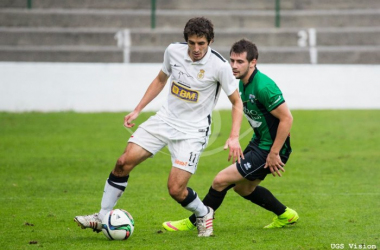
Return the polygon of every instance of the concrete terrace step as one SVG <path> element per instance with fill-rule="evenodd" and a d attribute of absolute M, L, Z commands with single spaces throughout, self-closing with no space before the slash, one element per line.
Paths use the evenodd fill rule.
<path fill-rule="evenodd" d="M 124 61 L 124 51 L 118 48 L 113 47 L 81 46 L 54 46 L 50 47 L 44 46 L 27 46 L 23 47 L 5 46 L 0 46 L 0 61 L 23 61 L 46 62 L 94 62 L 119 63 Z M 346 46 L 342 47 L 326 46 L 315 47 L 317 54 L 316 62 L 320 64 L 378 64 L 380 56 L 380 46 Z M 295 64 L 300 63 L 307 64 L 312 62 L 311 48 L 289 47 L 259 47 L 259 63 L 282 63 Z M 163 60 L 163 54 L 165 47 L 144 47 L 134 47 L 127 51 L 130 63 L 161 63 Z M 229 47 L 212 47 L 228 59 Z"/>
<path fill-rule="evenodd" d="M 274 28 L 262 29 L 215 29 L 215 41 L 212 46 L 229 46 L 241 38 L 246 38 L 254 42 L 259 46 L 275 46 L 279 47 L 286 46 L 302 46 L 302 37 L 306 32 L 305 43 L 309 46 L 309 28 L 284 28 L 278 29 Z M 380 45 L 380 27 L 345 27 L 341 28 L 315 28 L 316 34 L 316 45 L 327 46 L 335 46 Z M 178 29 L 169 30 L 163 29 L 149 30 L 151 29 L 138 29 L 140 30 L 131 29 L 132 46 L 165 46 L 173 42 L 180 42 L 184 41 L 182 34 L 182 30 Z"/>
<path fill-rule="evenodd" d="M 0 45 L 15 46 L 52 46 L 56 45 L 63 46 L 117 46 L 118 42 L 116 33 L 124 31 L 122 29 L 108 28 L 32 28 L 26 27 L 18 28 L 10 27 L 8 28 L 0 27 Z M 259 46 L 272 46 L 276 47 L 289 46 L 306 46 L 310 45 L 309 36 L 309 29 L 295 28 L 288 28 L 278 29 L 273 28 L 269 29 L 216 29 L 214 46 L 229 46 L 239 39 L 244 38 L 250 39 Z M 348 27 L 344 28 L 316 28 L 316 46 L 349 46 L 380 45 L 380 27 L 365 27 L 361 28 L 353 27 Z M 183 42 L 182 29 L 157 29 L 153 30 L 149 29 L 130 29 L 131 47 L 142 46 L 166 46 L 174 42 Z"/>
<path fill-rule="evenodd" d="M 46 10 L 42 9 L 35 9 L 31 10 L 23 9 L 0 9 L 0 22 L 3 27 L 97 27 L 104 28 L 137 27 L 135 28 L 144 27 L 150 27 L 150 12 L 146 10 L 79 10 L 77 9 L 73 10 L 51 9 Z"/>
<path fill-rule="evenodd" d="M 261 57 L 260 55 L 260 62 L 263 63 L 310 63 L 309 54 L 309 50 L 304 48 L 294 47 L 281 48 L 275 47 L 260 48 L 259 51 L 265 53 L 265 56 Z M 141 47 L 133 47 L 130 52 L 130 56 L 131 62 L 144 62 L 149 61 L 159 63 L 163 62 L 163 54 L 166 47 L 158 47 L 154 48 L 150 47 Z M 227 59 L 229 58 L 229 51 L 230 47 L 223 46 L 221 47 L 216 46 L 212 46 L 212 48 L 219 52 L 221 55 Z"/>
<path fill-rule="evenodd" d="M 351 46 L 335 47 L 329 46 L 331 47 L 325 46 L 327 47 L 317 47 L 318 55 L 318 63 L 321 64 L 380 64 L 380 46 Z"/>
<path fill-rule="evenodd" d="M 380 56 L 380 46 L 318 46 L 315 47 L 317 54 L 316 62 L 319 64 L 379 64 Z M 258 48 L 259 50 L 259 63 L 267 63 L 280 64 L 284 63 L 293 64 L 308 64 L 312 62 L 312 54 L 311 49 L 307 47 L 303 48 L 299 47 L 268 47 L 262 46 Z M 163 52 L 165 48 L 163 47 L 153 49 L 150 47 L 137 47 L 132 49 L 130 54 L 131 62 L 154 62 L 161 63 L 163 59 Z M 219 47 L 213 46 L 213 49 L 217 50 L 221 55 L 227 59 L 229 58 L 229 53 L 230 47 Z"/>
<path fill-rule="evenodd" d="M 18 27 L 0 27 L 0 45 L 17 46 L 53 46 L 57 45 L 74 46 L 117 46 L 117 41 L 115 38 L 115 34 L 121 29 L 101 28 L 58 28 L 54 27 L 50 28 Z"/>
<path fill-rule="evenodd" d="M 0 61 L 12 61 L 35 62 L 87 62 L 116 63 L 123 62 L 123 51 L 119 48 L 115 47 L 95 46 L 25 46 L 21 47 L 9 46 L 0 46 Z"/>
<path fill-rule="evenodd" d="M 102 62 L 111 63 L 109 62 L 119 63 L 124 61 L 123 51 L 114 47 L 107 49 L 103 47 L 95 47 L 91 46 L 79 48 L 75 46 L 56 46 L 52 47 L 36 46 L 28 46 L 15 48 L 11 46 L 0 46 L 0 61 L 23 61 L 46 62 Z M 272 50 L 264 48 L 260 50 L 266 54 L 260 60 L 260 62 L 283 63 L 310 63 L 309 52 L 307 49 L 293 48 L 280 49 L 272 48 Z M 161 63 L 163 60 L 163 55 L 165 47 L 132 47 L 129 52 L 130 63 Z M 215 49 L 226 56 L 229 48 L 225 47 L 220 48 L 216 47 Z"/>
<path fill-rule="evenodd" d="M 188 10 L 194 9 L 209 10 L 224 9 L 247 10 L 273 10 L 275 6 L 275 1 L 261 0 L 241 0 L 237 1 L 225 0 L 194 0 L 190 1 L 186 0 L 156 0 L 156 9 L 167 9 Z M 78 0 L 32 0 L 32 8 L 43 8 L 92 9 L 151 9 L 151 1 L 143 0 Z M 317 0 L 281 0 L 281 9 L 288 10 L 323 9 L 367 9 L 380 8 L 380 1 L 376 0 Z M 27 0 L 2 0 L 0 3 L 0 8 L 27 8 Z"/>
<path fill-rule="evenodd" d="M 149 10 L 110 10 L 46 9 L 34 9 L 30 10 L 22 9 L 0 9 L 0 22 L 3 27 L 74 27 L 129 28 L 150 28 L 151 14 Z M 156 13 L 156 28 L 182 28 L 189 18 L 196 16 L 204 16 L 209 18 L 213 21 L 215 28 L 271 28 L 275 26 L 275 15 L 273 11 L 251 11 L 243 10 L 239 11 L 235 10 L 228 11 L 224 10 L 215 11 L 199 10 L 158 10 Z M 315 27 L 366 27 L 370 26 L 377 27 L 380 22 L 380 9 L 362 9 L 360 10 L 302 10 L 296 11 L 290 10 L 281 12 L 281 27 L 288 28 L 298 27 L 302 28 Z"/>

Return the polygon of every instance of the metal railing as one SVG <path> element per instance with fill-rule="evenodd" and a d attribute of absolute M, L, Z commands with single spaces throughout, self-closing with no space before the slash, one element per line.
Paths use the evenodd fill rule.
<path fill-rule="evenodd" d="M 155 29 L 156 27 L 156 0 L 151 0 L 151 29 Z M 279 28 L 280 26 L 280 0 L 275 0 L 275 27 Z M 27 8 L 32 10 L 33 0 L 27 0 Z"/>
<path fill-rule="evenodd" d="M 156 25 L 156 0 L 151 0 L 151 29 L 155 29 Z"/>
<path fill-rule="evenodd" d="M 275 27 L 279 28 L 280 26 L 280 0 L 275 0 Z"/>
<path fill-rule="evenodd" d="M 151 29 L 155 29 L 156 25 L 156 0 L 151 0 Z M 278 28 L 280 27 L 280 8 L 281 10 L 280 4 L 280 0 L 275 0 L 275 27 Z"/>

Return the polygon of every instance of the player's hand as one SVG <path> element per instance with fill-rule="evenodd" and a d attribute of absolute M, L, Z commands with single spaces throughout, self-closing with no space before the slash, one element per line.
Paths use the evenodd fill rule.
<path fill-rule="evenodd" d="M 239 142 L 239 138 L 238 136 L 236 137 L 232 137 L 228 138 L 225 144 L 224 149 L 225 150 L 229 148 L 229 152 L 228 161 L 230 161 L 232 156 L 233 163 L 236 160 L 240 163 L 241 158 L 244 159 L 244 155 Z"/>
<path fill-rule="evenodd" d="M 124 126 L 128 128 L 132 128 L 131 127 L 135 126 L 135 124 L 131 122 L 134 120 L 138 117 L 139 113 L 140 112 L 134 111 L 130 113 L 126 116 L 125 115 L 124 122 Z"/>
<path fill-rule="evenodd" d="M 271 172 L 274 177 L 276 176 L 276 174 L 281 177 L 282 176 L 280 171 L 285 172 L 285 169 L 283 168 L 285 165 L 282 161 L 279 154 L 271 152 L 270 152 L 267 157 L 265 166 L 263 167 L 265 168 L 269 168 Z"/>

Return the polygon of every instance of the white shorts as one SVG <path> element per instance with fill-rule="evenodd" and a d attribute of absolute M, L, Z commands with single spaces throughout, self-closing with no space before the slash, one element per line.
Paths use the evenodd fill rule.
<path fill-rule="evenodd" d="M 184 137 L 183 133 L 170 126 L 157 117 L 153 116 L 139 126 L 139 128 L 133 133 L 128 141 L 136 144 L 142 147 L 154 155 L 167 145 L 171 155 L 172 166 L 184 170 L 193 174 L 195 173 L 200 156 L 207 145 L 209 136 L 201 136 L 198 138 L 193 138 L 181 139 Z"/>

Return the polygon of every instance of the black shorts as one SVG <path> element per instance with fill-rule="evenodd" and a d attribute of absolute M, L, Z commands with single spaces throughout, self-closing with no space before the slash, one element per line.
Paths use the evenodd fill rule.
<path fill-rule="evenodd" d="M 254 143 L 250 142 L 244 151 L 244 155 L 245 159 L 241 159 L 241 165 L 237 161 L 236 164 L 237 168 L 240 174 L 245 178 L 252 181 L 256 179 L 264 180 L 267 174 L 271 173 L 269 168 L 264 168 L 269 151 L 261 149 Z M 285 163 L 288 161 L 290 155 L 280 155 L 282 162 Z"/>

